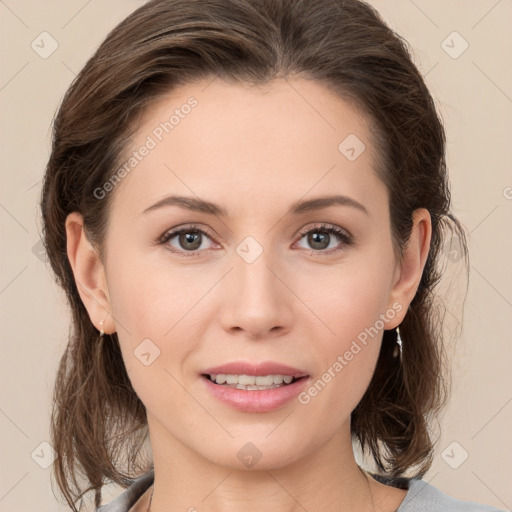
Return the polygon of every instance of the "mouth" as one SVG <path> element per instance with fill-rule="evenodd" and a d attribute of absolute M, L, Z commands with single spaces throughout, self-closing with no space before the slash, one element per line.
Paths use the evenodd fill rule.
<path fill-rule="evenodd" d="M 199 376 L 205 385 L 205 390 L 222 403 L 241 412 L 259 413 L 270 412 L 292 403 L 297 396 L 307 385 L 310 378 L 309 374 L 296 368 L 276 362 L 266 361 L 257 364 L 247 361 L 234 361 L 223 365 L 204 369 Z"/>
<path fill-rule="evenodd" d="M 202 374 L 202 377 L 219 386 L 232 388 L 249 391 L 263 391 L 278 388 L 285 387 L 303 379 L 307 378 L 307 376 L 294 377 L 296 376 L 278 374 L 260 375 L 232 374 Z"/>

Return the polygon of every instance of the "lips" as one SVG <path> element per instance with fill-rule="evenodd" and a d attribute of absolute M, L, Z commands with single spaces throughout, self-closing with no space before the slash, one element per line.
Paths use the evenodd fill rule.
<path fill-rule="evenodd" d="M 297 379 L 308 376 L 308 373 L 296 368 L 276 362 L 266 361 L 256 364 L 244 361 L 236 361 L 205 369 L 201 373 L 204 375 L 216 375 L 220 374 L 239 375 L 264 376 L 271 375 L 280 375 L 291 376 Z"/>
<path fill-rule="evenodd" d="M 309 375 L 303 370 L 279 363 L 266 361 L 257 364 L 239 361 L 208 368 L 201 373 L 203 383 L 209 393 L 214 397 L 225 404 L 240 411 L 258 413 L 269 412 L 280 408 L 294 400 L 307 384 Z M 247 381 L 255 379 L 254 385 L 243 385 Z M 270 376 L 276 384 L 269 385 Z M 212 375 L 217 378 L 212 380 Z M 223 383 L 214 382 L 216 380 Z"/>

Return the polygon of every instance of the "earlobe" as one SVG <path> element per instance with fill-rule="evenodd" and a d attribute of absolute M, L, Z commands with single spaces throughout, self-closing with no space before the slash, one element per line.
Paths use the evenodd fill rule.
<path fill-rule="evenodd" d="M 426 209 L 422 208 L 413 211 L 413 224 L 408 243 L 404 250 L 402 261 L 398 270 L 398 277 L 393 285 L 390 297 L 390 304 L 400 304 L 402 307 L 399 314 L 393 320 L 394 325 L 387 326 L 386 329 L 392 329 L 400 324 L 404 316 L 418 289 L 430 248 L 432 229 L 430 213 Z"/>
<path fill-rule="evenodd" d="M 67 255 L 72 269 L 79 294 L 88 312 L 92 322 L 98 330 L 102 330 L 106 333 L 115 332 L 115 325 L 111 313 L 111 307 L 104 267 L 97 251 L 87 238 L 84 227 L 84 223 L 82 215 L 76 211 L 68 215 L 65 223 L 67 240 Z"/>

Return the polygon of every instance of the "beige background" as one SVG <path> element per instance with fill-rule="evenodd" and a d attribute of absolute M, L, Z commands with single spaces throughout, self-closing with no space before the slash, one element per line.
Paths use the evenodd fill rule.
<path fill-rule="evenodd" d="M 411 43 L 418 66 L 425 75 L 446 123 L 448 138 L 448 161 L 452 182 L 454 210 L 470 233 L 471 263 L 470 283 L 464 318 L 454 292 L 446 305 L 454 328 L 462 321 L 463 329 L 453 357 L 454 376 L 453 397 L 441 421 L 442 433 L 434 464 L 425 479 L 448 494 L 510 510 L 512 505 L 511 421 L 512 417 L 511 354 L 512 285 L 511 258 L 512 183 L 510 139 L 512 124 L 512 75 L 509 62 L 512 39 L 512 0 L 372 0 L 390 24 Z M 47 442 L 51 392 L 57 364 L 65 344 L 69 318 L 65 304 L 37 250 L 40 237 L 38 203 L 44 166 L 49 153 L 51 119 L 67 87 L 90 55 L 115 24 L 144 2 L 140 0 L 67 0 L 0 0 L 2 58 L 0 84 L 2 156 L 1 161 L 0 225 L 2 241 L 0 291 L 2 338 L 0 416 L 1 441 L 0 511 L 55 511 L 68 509 L 57 505 L 51 489 L 50 469 L 41 468 L 51 454 Z M 44 60 L 30 45 L 45 30 L 59 43 L 56 51 Z M 466 42 L 470 45 L 464 53 L 453 59 Z M 111 496 L 120 490 L 110 488 Z"/>

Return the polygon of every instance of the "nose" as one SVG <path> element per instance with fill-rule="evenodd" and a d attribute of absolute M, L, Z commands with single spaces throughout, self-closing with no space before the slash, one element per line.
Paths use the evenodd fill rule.
<path fill-rule="evenodd" d="M 227 332 L 252 339 L 263 339 L 282 336 L 291 329 L 292 321 L 293 293 L 289 290 L 294 288 L 291 283 L 286 283 L 287 279 L 283 271 L 279 271 L 275 261 L 271 261 L 269 251 L 265 251 L 252 263 L 247 262 L 234 253 L 234 265 L 232 270 L 224 281 L 222 294 L 223 300 L 221 315 L 221 325 Z"/>

